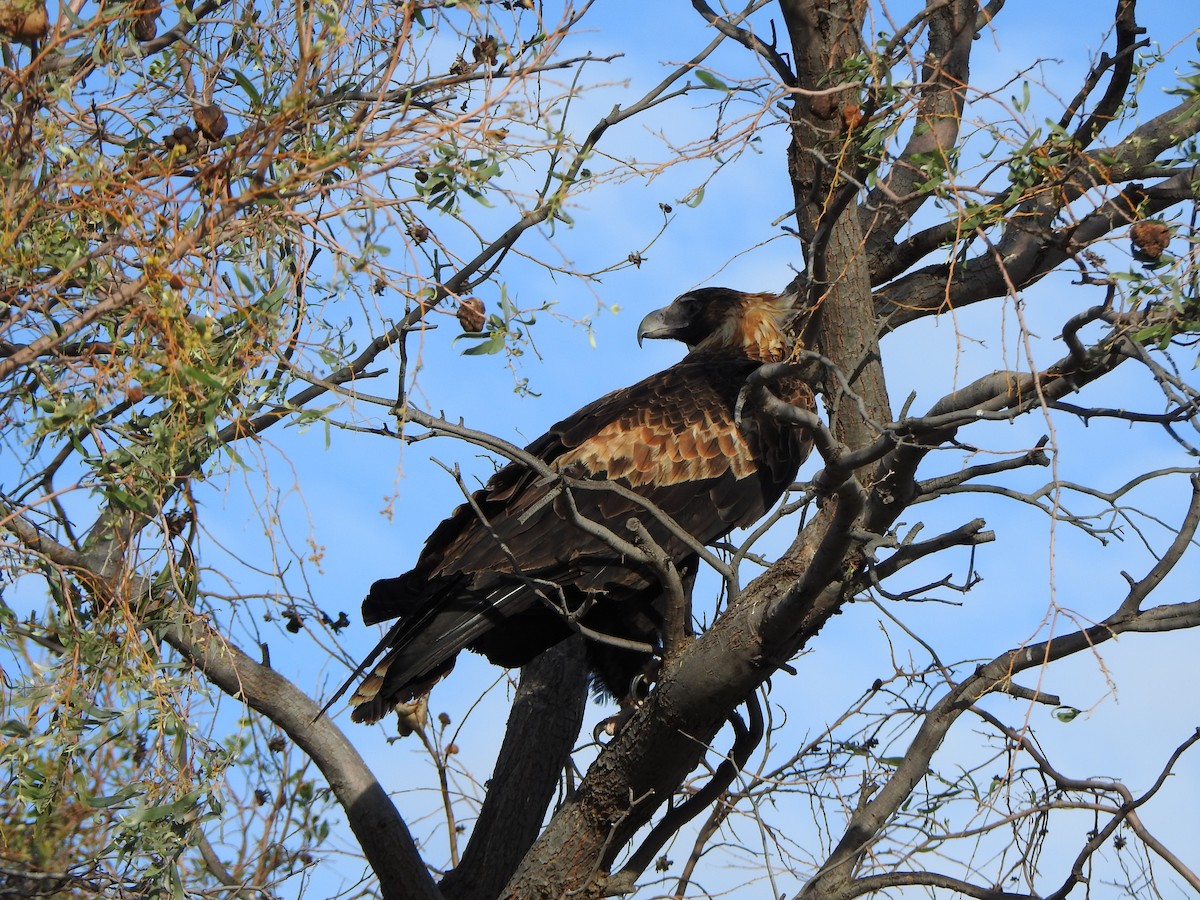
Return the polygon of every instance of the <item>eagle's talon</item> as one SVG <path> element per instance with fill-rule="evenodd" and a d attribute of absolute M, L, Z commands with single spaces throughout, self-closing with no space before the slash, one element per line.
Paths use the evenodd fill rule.
<path fill-rule="evenodd" d="M 657 682 L 661 667 L 662 659 L 656 656 L 649 661 L 644 668 L 633 677 L 630 682 L 627 701 L 637 706 L 648 697 L 653 686 Z"/>
<path fill-rule="evenodd" d="M 644 703 L 644 699 L 635 699 L 631 697 L 622 701 L 618 712 L 600 721 L 593 730 L 593 740 L 600 744 L 602 735 L 610 739 L 617 736 L 634 714 Z M 642 676 L 636 676 L 635 681 Z"/>

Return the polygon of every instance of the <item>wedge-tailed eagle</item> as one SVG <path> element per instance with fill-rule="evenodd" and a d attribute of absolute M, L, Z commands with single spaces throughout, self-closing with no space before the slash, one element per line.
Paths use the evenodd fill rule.
<path fill-rule="evenodd" d="M 525 449 L 555 476 L 512 461 L 433 531 L 411 572 L 374 582 L 362 609 L 366 624 L 397 620 L 377 649 L 383 655 L 351 697 L 354 721 L 371 722 L 424 693 L 453 667 L 458 652 L 470 648 L 502 667 L 519 667 L 583 626 L 594 686 L 621 699 L 660 645 L 664 597 L 655 569 L 631 561 L 597 534 L 576 524 L 581 516 L 630 541 L 629 519 L 636 517 L 685 578 L 695 573 L 699 557 L 677 529 L 706 545 L 761 518 L 792 483 L 812 444 L 805 432 L 747 404 L 738 414 L 739 397 L 748 377 L 764 363 L 786 360 L 792 346 L 786 325 L 795 314 L 790 297 L 706 287 L 688 293 L 642 319 L 637 338 L 674 338 L 688 345 L 688 354 L 678 363 L 627 388 L 609 393 L 553 426 Z M 813 392 L 800 378 L 786 377 L 771 386 L 779 398 L 812 410 Z M 581 490 L 570 483 L 611 481 L 627 490 Z M 672 526 L 637 502 L 642 497 L 672 520 Z"/>

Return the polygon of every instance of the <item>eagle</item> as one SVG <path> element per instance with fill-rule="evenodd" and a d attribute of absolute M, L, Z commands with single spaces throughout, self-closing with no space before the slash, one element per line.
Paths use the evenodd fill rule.
<path fill-rule="evenodd" d="M 539 472 L 517 460 L 506 465 L 433 531 L 411 572 L 374 582 L 361 608 L 366 625 L 396 620 L 359 673 L 384 653 L 350 698 L 353 721 L 372 722 L 421 696 L 450 671 L 460 650 L 471 649 L 502 667 L 519 667 L 576 631 L 583 631 L 594 689 L 619 699 L 627 698 L 631 681 L 648 667 L 661 647 L 666 598 L 657 570 L 616 550 L 606 532 L 630 541 L 629 520 L 635 517 L 687 582 L 698 568 L 697 545 L 709 544 L 763 517 L 793 482 L 812 445 L 807 431 L 739 401 L 748 379 L 762 364 L 787 360 L 793 344 L 788 335 L 794 296 L 705 287 L 685 294 L 641 320 L 637 339 L 677 339 L 689 347 L 682 361 L 631 386 L 609 393 L 560 421 L 526 448 L 526 454 L 544 464 Z M 813 410 L 813 392 L 800 377 L 788 376 L 773 382 L 772 391 L 787 403 Z M 616 488 L 580 490 L 593 482 L 611 482 Z"/>

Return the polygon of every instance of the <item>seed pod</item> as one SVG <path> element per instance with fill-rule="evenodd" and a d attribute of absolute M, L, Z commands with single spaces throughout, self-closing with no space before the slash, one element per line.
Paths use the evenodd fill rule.
<path fill-rule="evenodd" d="M 476 297 L 469 297 L 460 301 L 457 312 L 457 318 L 464 332 L 471 333 L 478 333 L 482 331 L 486 320 L 484 303 Z"/>
<path fill-rule="evenodd" d="M 226 132 L 228 127 L 228 120 L 226 115 L 217 104 L 197 104 L 193 110 L 194 119 L 197 130 L 208 139 L 212 141 L 220 140 Z"/>
<path fill-rule="evenodd" d="M 414 221 L 408 226 L 407 231 L 408 235 L 412 238 L 414 242 L 418 244 L 422 243 L 429 238 L 430 232 L 427 226 L 420 222 Z"/>
<path fill-rule="evenodd" d="M 1130 238 L 1133 245 L 1133 255 L 1139 262 L 1155 262 L 1159 260 L 1169 244 L 1172 236 L 1170 228 L 1160 221 L 1152 220 L 1143 220 L 1134 224 L 1130 229 Z"/>
<path fill-rule="evenodd" d="M 30 45 L 44 37 L 48 33 L 49 27 L 48 15 L 43 0 L 0 0 L 0 37 L 5 37 L 23 44 Z"/>
<path fill-rule="evenodd" d="M 156 0 L 139 0 L 133 6 L 134 13 L 133 32 L 138 41 L 149 41 L 157 35 L 157 20 L 161 12 L 161 3 Z"/>
<path fill-rule="evenodd" d="M 493 35 L 488 35 L 478 39 L 473 47 L 472 52 L 474 60 L 478 63 L 486 61 L 488 64 L 493 66 L 497 63 L 499 46 L 498 40 Z"/>

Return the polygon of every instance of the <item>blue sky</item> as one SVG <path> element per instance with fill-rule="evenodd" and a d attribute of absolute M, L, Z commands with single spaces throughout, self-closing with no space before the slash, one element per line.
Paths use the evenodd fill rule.
<path fill-rule="evenodd" d="M 678 359 L 681 349 L 656 342 L 638 350 L 632 332 L 641 315 L 697 284 L 720 284 L 758 290 L 783 287 L 800 261 L 795 240 L 770 223 L 792 206 L 781 155 L 786 136 L 778 126 L 763 135 L 761 157 L 748 154 L 711 182 L 695 210 L 679 202 L 708 174 L 701 165 L 670 170 L 654 180 L 584 194 L 572 209 L 576 227 L 555 230 L 552 244 L 584 271 L 612 263 L 649 240 L 661 224 L 660 202 L 674 206 L 671 225 L 638 268 L 626 268 L 587 285 L 528 266 L 506 266 L 507 289 L 523 307 L 552 301 L 567 318 L 590 317 L 592 330 L 542 315 L 535 333 L 540 360 L 527 353 L 510 373 L 501 357 L 460 357 L 451 343 L 457 332 L 451 319 L 426 336 L 418 385 L 425 406 L 521 444 L 599 393 L 627 384 Z M 372 580 L 407 570 L 425 537 L 461 498 L 457 486 L 429 456 L 485 479 L 493 465 L 476 451 L 443 438 L 414 445 L 333 432 L 326 452 L 311 430 L 270 435 L 294 466 L 298 494 L 286 502 L 287 517 L 308 517 L 325 554 L 310 589 L 322 608 L 356 617 L 357 603 Z M 1104 617 L 1123 595 L 1122 569 L 1142 574 L 1151 560 L 1136 541 L 1114 542 L 1101 551 L 1097 542 L 1030 509 L 969 494 L 912 510 L 931 534 L 983 514 L 999 537 L 974 557 L 983 582 L 957 605 L 911 604 L 891 610 L 951 661 L 989 657 L 1045 633 L 1050 601 L 1084 619 Z M 1077 774 L 1127 777 L 1135 791 L 1147 787 L 1165 753 L 1197 724 L 1197 700 L 1162 685 L 1192 683 L 1200 673 L 1198 635 L 1130 636 L 1046 671 L 1041 686 L 1086 713 L 1067 726 L 1042 707 L 1027 710 L 1002 697 L 993 706 L 1018 724 L 1027 716 L 1042 741 Z M 894 404 L 916 390 L 916 411 L 930 406 L 944 390 L 997 368 L 1026 368 L 1018 309 L 1010 299 L 923 322 L 885 340 L 883 349 Z M 775 679 L 775 696 L 793 698 L 782 739 L 800 742 L 821 729 L 890 667 L 893 652 L 924 666 L 922 652 L 869 604 L 856 604 L 831 623 L 796 664 L 797 677 Z M 1082 22 L 1078 3 L 1008 5 L 994 35 L 981 38 L 972 78 L 982 86 L 995 86 L 1026 69 L 1069 97 L 1103 34 Z M 628 103 L 663 75 L 658 61 L 687 59 L 708 36 L 683 9 L 648 18 L 641 3 L 609 3 L 582 42 L 599 55 L 618 49 L 627 54 L 600 73 L 615 85 L 585 97 L 571 113 L 578 134 L 615 102 Z M 1087 427 L 1057 416 L 1053 428 L 1060 477 L 1111 489 L 1148 466 L 1189 464 L 1165 434 L 1098 420 Z M 1044 365 L 1062 353 L 1054 337 L 1069 311 L 1101 299 L 1099 288 L 1075 287 L 1064 275 L 1024 293 L 1022 312 L 1036 361 Z M 432 782 L 430 766 L 415 742 L 387 744 L 382 730 L 346 726 L 392 791 Z M 1149 827 L 1169 844 L 1186 850 L 1194 821 L 1185 798 L 1199 795 L 1200 765 L 1185 758 L 1174 784 L 1143 813 Z M 663 108 L 652 124 L 626 122 L 601 145 L 607 153 L 659 153 L 652 129 L 706 128 L 712 111 L 686 111 L 686 103 Z M 463 766 L 485 779 L 504 715 L 502 689 L 472 713 L 458 740 Z M 456 726 L 498 670 L 464 653 L 454 674 L 434 694 L 433 709 L 449 711 Z M 1034 414 L 1011 426 L 993 425 L 963 435 L 981 446 L 978 463 L 1031 446 L 1049 425 Z M 1158 40 L 1183 40 L 1195 23 L 1180 21 L 1177 4 L 1151 3 L 1142 7 L 1142 20 Z M 1138 495 L 1168 522 L 1177 521 L 1185 499 L 1177 483 L 1149 486 Z M 939 759 L 949 766 L 980 754 L 977 729 L 964 720 Z M 911 584 L 967 570 L 966 551 L 954 551 L 910 574 Z M 1093 391 L 1092 398 L 1143 397 L 1148 381 L 1139 375 Z M 1163 599 L 1193 599 L 1194 558 L 1163 588 Z M 227 497 L 230 541 L 256 541 L 254 525 L 241 532 L 242 507 L 235 488 Z M 354 625 L 345 641 L 352 654 L 369 649 L 378 632 Z M 430 793 L 400 794 L 397 801 L 412 814 L 438 805 Z M 711 61 L 714 72 L 742 65 L 741 51 L 729 47 Z M 1151 86 L 1141 100 L 1145 116 L 1173 101 Z M 1007 479 L 1030 489 L 1050 477 L 1038 469 Z M 437 818 L 414 826 L 418 835 L 439 842 Z M 297 678 L 312 684 L 311 656 L 296 658 Z M 1188 44 L 1158 74 L 1165 79 L 1188 58 Z M 960 456 L 931 460 L 931 472 L 959 466 Z M 514 378 L 527 378 L 536 398 L 513 393 Z M 1061 838 L 1063 855 L 1077 848 L 1079 828 Z M 273 646 L 303 643 L 281 631 L 269 638 Z M 1058 109 L 1034 87 L 1035 102 L 1053 116 Z M 386 376 L 364 390 L 385 395 L 392 387 Z M 330 687 L 344 676 L 337 666 L 322 669 Z M 973 115 L 995 115 L 999 105 L 977 103 Z M 495 309 L 495 288 L 485 285 L 477 294 Z M 1001 102 L 1020 93 L 1019 81 L 1001 90 Z M 780 876 L 784 891 L 799 886 L 790 876 Z M 285 471 L 274 483 L 285 487 L 294 477 Z M 797 838 L 813 827 L 796 820 Z M 395 493 L 392 517 L 380 514 Z M 1054 872 L 1072 856 L 1046 864 Z M 595 706 L 592 721 L 608 712 Z"/>
<path fill-rule="evenodd" d="M 651 241 L 663 222 L 660 204 L 672 205 L 670 228 L 644 253 L 645 261 L 586 283 L 511 258 L 502 271 L 510 293 L 520 306 L 556 305 L 536 326 L 537 358 L 463 357 L 451 317 L 424 336 L 416 388 L 421 406 L 520 444 L 603 392 L 628 384 L 679 359 L 682 348 L 655 341 L 637 349 L 633 332 L 643 314 L 697 285 L 716 284 L 755 290 L 781 289 L 801 263 L 797 241 L 773 223 L 792 206 L 783 155 L 787 134 L 779 124 L 762 132 L 761 153 L 747 152 L 707 184 L 703 201 L 693 209 L 682 202 L 711 172 L 703 162 L 583 194 L 570 209 L 577 225 L 529 241 L 530 248 L 550 248 L 584 272 L 609 266 Z M 270 490 L 254 475 L 233 474 L 198 491 L 213 539 L 250 559 L 270 558 L 283 521 L 299 557 L 307 534 L 321 549 L 319 565 L 289 569 L 289 586 L 333 615 L 345 610 L 353 624 L 342 637 L 351 657 L 366 653 L 379 631 L 359 625 L 358 604 L 372 581 L 408 570 L 430 530 L 462 499 L 458 487 L 433 458 L 483 480 L 494 464 L 472 448 L 442 438 L 413 444 L 315 426 L 268 431 L 262 452 L 270 465 Z M 985 580 L 958 605 L 908 604 L 890 610 L 952 662 L 993 656 L 1045 632 L 1051 601 L 1085 619 L 1107 616 L 1124 592 L 1120 571 L 1143 574 L 1152 560 L 1136 541 L 1099 543 L 1028 508 L 967 494 L 911 511 L 929 536 L 983 514 L 999 540 L 978 550 L 973 564 Z M 1042 741 L 1071 765 L 1071 774 L 1127 777 L 1135 792 L 1148 786 L 1165 754 L 1200 721 L 1196 694 L 1163 689 L 1200 678 L 1200 635 L 1131 636 L 1046 671 L 1042 686 L 1086 713 L 1066 726 L 1040 706 L 1025 712 L 1003 698 L 993 706 L 1017 724 L 1027 715 Z M 1020 309 L 1011 299 L 917 323 L 886 339 L 882 347 L 894 406 L 915 390 L 919 412 L 947 390 L 997 368 L 1024 368 L 1027 345 L 1042 366 L 1062 354 L 1055 336 L 1069 312 L 1102 299 L 1102 289 L 1073 286 L 1069 275 L 1049 279 L 1023 295 Z M 832 622 L 796 663 L 797 676 L 775 678 L 773 698 L 789 710 L 777 739 L 797 745 L 821 730 L 892 665 L 893 654 L 924 666 L 923 652 L 870 604 L 858 603 Z M 997 102 L 976 102 L 969 115 L 993 118 L 1021 89 L 1015 73 L 1027 72 L 1069 99 L 1104 35 L 1086 22 L 1095 6 L 1063 1 L 1043 4 L 1011 3 L 977 48 L 972 81 L 997 91 Z M 630 0 L 608 0 L 590 18 L 592 30 L 575 40 L 579 52 L 626 54 L 615 62 L 590 66 L 587 73 L 610 84 L 575 101 L 568 126 L 579 135 L 616 103 L 628 104 L 664 76 L 664 63 L 687 60 L 711 35 L 684 5 L 652 7 Z M 1163 433 L 1099 420 L 1087 427 L 1060 416 L 1053 423 L 1059 477 L 1110 489 L 1148 467 L 1190 464 Z M 453 675 L 434 692 L 433 710 L 449 712 L 456 728 L 465 720 L 459 760 L 479 781 L 487 778 L 505 713 L 503 686 L 474 708 L 479 689 L 503 673 L 465 653 Z M 387 729 L 355 727 L 342 709 L 337 715 L 424 839 L 441 846 L 431 768 L 416 742 L 387 743 Z M 600 147 L 612 156 L 662 157 L 660 130 L 677 141 L 706 134 L 720 92 L 706 92 L 616 127 Z M 315 693 L 327 695 L 348 673 L 276 623 L 257 623 L 279 669 Z M 1186 799 L 1200 796 L 1200 762 L 1186 756 L 1173 787 L 1143 811 L 1148 827 L 1177 850 L 1193 847 L 1194 816 Z M 1179 15 L 1180 4 L 1158 1 L 1139 5 L 1141 20 L 1163 44 L 1184 43 L 1154 79 L 1165 82 L 1195 54 L 1189 38 L 1197 19 Z M 1033 414 L 1012 425 L 991 425 L 962 435 L 981 447 L 975 464 L 1029 448 L 1050 426 Z M 1135 496 L 1169 523 L 1178 520 L 1186 499 L 1177 481 L 1146 486 Z M 1106 405 L 1137 404 L 1149 385 L 1145 377 L 1117 378 L 1089 394 Z M 953 551 L 904 576 L 913 584 L 967 571 L 967 552 Z M 940 758 L 948 768 L 979 755 L 977 729 L 963 721 Z M 1162 589 L 1163 600 L 1194 600 L 1195 556 Z M 344 863 L 323 862 L 317 875 L 330 886 L 359 875 L 360 864 L 349 856 Z M 730 45 L 705 64 L 719 74 L 744 72 L 745 52 Z M 497 233 L 510 222 L 511 210 L 479 211 L 480 228 Z M 1174 102 L 1153 83 L 1142 97 L 1144 117 Z M 1031 123 L 1059 110 L 1035 85 Z M 1051 477 L 1041 469 L 1014 474 L 1007 482 L 1030 489 Z M 368 394 L 394 394 L 394 369 L 362 387 Z M 964 465 L 961 455 L 933 458 L 927 475 Z M 345 421 L 380 420 L 379 410 L 365 408 L 334 414 Z M 487 284 L 476 292 L 494 311 L 498 288 Z M 397 315 L 398 298 L 385 295 L 379 313 Z M 814 826 L 796 816 L 795 839 L 804 840 Z M 1078 846 L 1078 830 L 1062 837 L 1063 854 Z M 522 396 L 512 388 L 523 377 L 538 396 Z M 783 546 L 788 523 L 763 546 Z M 782 874 L 777 885 L 789 893 L 800 885 Z M 908 19 L 910 3 L 893 8 L 897 19 Z M 1123 251 L 1113 248 L 1108 261 L 1120 267 Z M 712 880 L 739 884 L 744 872 Z M 590 723 L 611 712 L 594 705 Z M 1150 526 L 1161 549 L 1165 532 Z M 588 318 L 591 330 L 569 321 Z"/>

